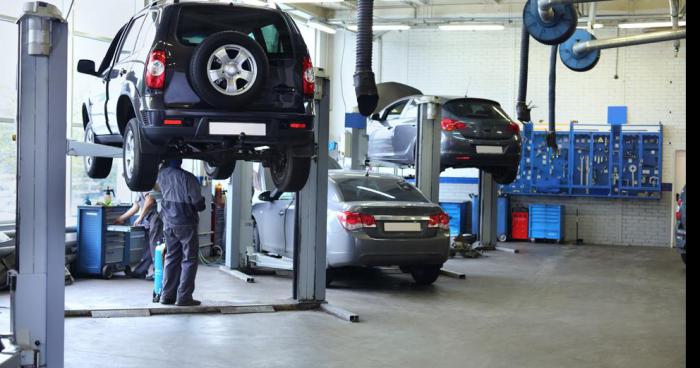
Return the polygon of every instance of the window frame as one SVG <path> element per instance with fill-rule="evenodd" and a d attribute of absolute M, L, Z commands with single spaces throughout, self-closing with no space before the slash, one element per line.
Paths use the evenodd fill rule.
<path fill-rule="evenodd" d="M 128 60 L 133 54 L 133 50 L 140 35 L 141 29 L 143 25 L 145 18 L 145 14 L 139 14 L 132 18 L 128 23 L 128 27 L 121 37 L 120 43 L 117 51 L 115 51 L 114 58 L 113 66 Z M 134 44 L 128 54 L 121 54 L 124 49 L 125 43 L 128 39 L 128 37 L 132 34 L 131 31 L 135 29 L 133 25 L 140 20 L 141 22 L 141 27 L 139 27 L 138 32 L 134 40 Z"/>

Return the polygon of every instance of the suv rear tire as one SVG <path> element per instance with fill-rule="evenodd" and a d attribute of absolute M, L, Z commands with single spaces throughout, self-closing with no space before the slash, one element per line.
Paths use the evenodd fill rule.
<path fill-rule="evenodd" d="M 196 47 L 192 55 L 189 70 L 190 81 L 195 92 L 207 103 L 215 107 L 227 109 L 236 109 L 244 106 L 260 93 L 266 82 L 269 66 L 268 59 L 264 50 L 257 42 L 250 37 L 240 32 L 234 31 L 224 31 L 209 36 Z M 236 88 L 229 88 L 232 84 Z"/>
<path fill-rule="evenodd" d="M 95 179 L 104 179 L 109 175 L 113 161 L 114 160 L 111 158 L 84 156 L 84 164 L 88 177 Z M 89 143 L 98 143 L 91 123 L 88 123 L 85 129 L 84 138 L 84 142 Z"/>
<path fill-rule="evenodd" d="M 160 160 L 159 156 L 150 154 L 146 154 L 141 151 L 141 146 L 138 119 L 132 118 L 128 123 L 124 133 L 123 154 L 124 177 L 128 187 L 133 191 L 147 191 L 152 190 L 157 180 L 158 168 Z"/>
<path fill-rule="evenodd" d="M 235 168 L 236 162 L 235 160 L 230 162 L 217 165 L 213 165 L 206 161 L 204 163 L 205 173 L 211 178 L 215 180 L 224 180 L 229 178 L 232 174 Z"/>
<path fill-rule="evenodd" d="M 278 191 L 283 192 L 299 192 L 305 185 L 309 175 L 311 158 L 305 157 L 294 157 L 292 154 L 292 149 L 288 149 L 284 152 L 280 153 L 279 158 L 270 163 L 270 171 L 273 182 Z"/>

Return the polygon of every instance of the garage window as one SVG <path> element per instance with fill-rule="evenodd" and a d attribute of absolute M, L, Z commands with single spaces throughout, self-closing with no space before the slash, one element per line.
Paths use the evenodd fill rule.
<path fill-rule="evenodd" d="M 429 202 L 415 187 L 406 181 L 393 178 L 388 178 L 366 177 L 362 177 L 344 178 L 334 179 L 338 187 L 344 202 L 360 201 L 382 201 L 397 202 L 401 201 L 414 202 Z"/>

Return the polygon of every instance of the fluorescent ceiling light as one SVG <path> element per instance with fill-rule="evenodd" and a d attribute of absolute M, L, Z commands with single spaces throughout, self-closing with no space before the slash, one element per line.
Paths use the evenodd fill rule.
<path fill-rule="evenodd" d="M 336 34 L 336 30 L 332 27 L 326 24 L 318 22 L 310 21 L 306 24 L 310 27 L 326 33 L 332 34 Z"/>
<path fill-rule="evenodd" d="M 338 2 L 342 2 L 345 0 L 276 0 L 276 2 L 281 3 L 325 3 Z"/>
<path fill-rule="evenodd" d="M 255 0 L 242 0 L 240 1 L 244 4 L 256 6 L 267 7 L 274 7 L 274 4 L 269 3 L 265 1 Z"/>
<path fill-rule="evenodd" d="M 439 29 L 445 31 L 497 31 L 504 30 L 505 27 L 503 25 L 493 24 L 449 24 L 443 25 L 438 26 Z"/>
<path fill-rule="evenodd" d="M 383 25 L 373 25 L 373 31 L 382 31 L 403 30 L 408 30 L 411 28 L 409 25 L 395 24 L 385 24 Z M 357 25 L 352 25 L 347 27 L 348 29 L 352 31 L 356 31 L 358 30 Z"/>
<path fill-rule="evenodd" d="M 669 21 L 664 22 L 655 22 L 633 23 L 622 23 L 618 25 L 619 28 L 628 29 L 634 29 L 655 28 L 668 27 L 672 27 L 672 23 Z M 686 26 L 686 21 L 679 21 L 679 26 Z"/>
<path fill-rule="evenodd" d="M 595 29 L 600 29 L 604 27 L 604 25 L 600 23 L 595 23 L 593 27 Z M 587 29 L 588 27 L 588 25 L 586 23 L 585 25 L 580 25 L 576 27 L 579 29 Z"/>

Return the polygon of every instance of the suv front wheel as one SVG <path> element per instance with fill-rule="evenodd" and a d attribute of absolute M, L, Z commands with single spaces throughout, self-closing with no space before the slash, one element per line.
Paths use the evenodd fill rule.
<path fill-rule="evenodd" d="M 139 124 L 136 118 L 132 118 L 128 123 L 124 134 L 123 153 L 124 177 L 128 187 L 133 191 L 147 191 L 152 190 L 156 182 L 158 173 L 159 159 L 158 155 L 146 154 L 141 151 L 141 145 L 139 131 Z"/>
<path fill-rule="evenodd" d="M 270 169 L 273 182 L 278 191 L 283 192 L 296 192 L 301 190 L 305 185 L 309 175 L 311 158 L 307 157 L 294 157 L 292 153 L 293 149 L 288 149 L 283 152 L 275 159 L 270 164 Z"/>

